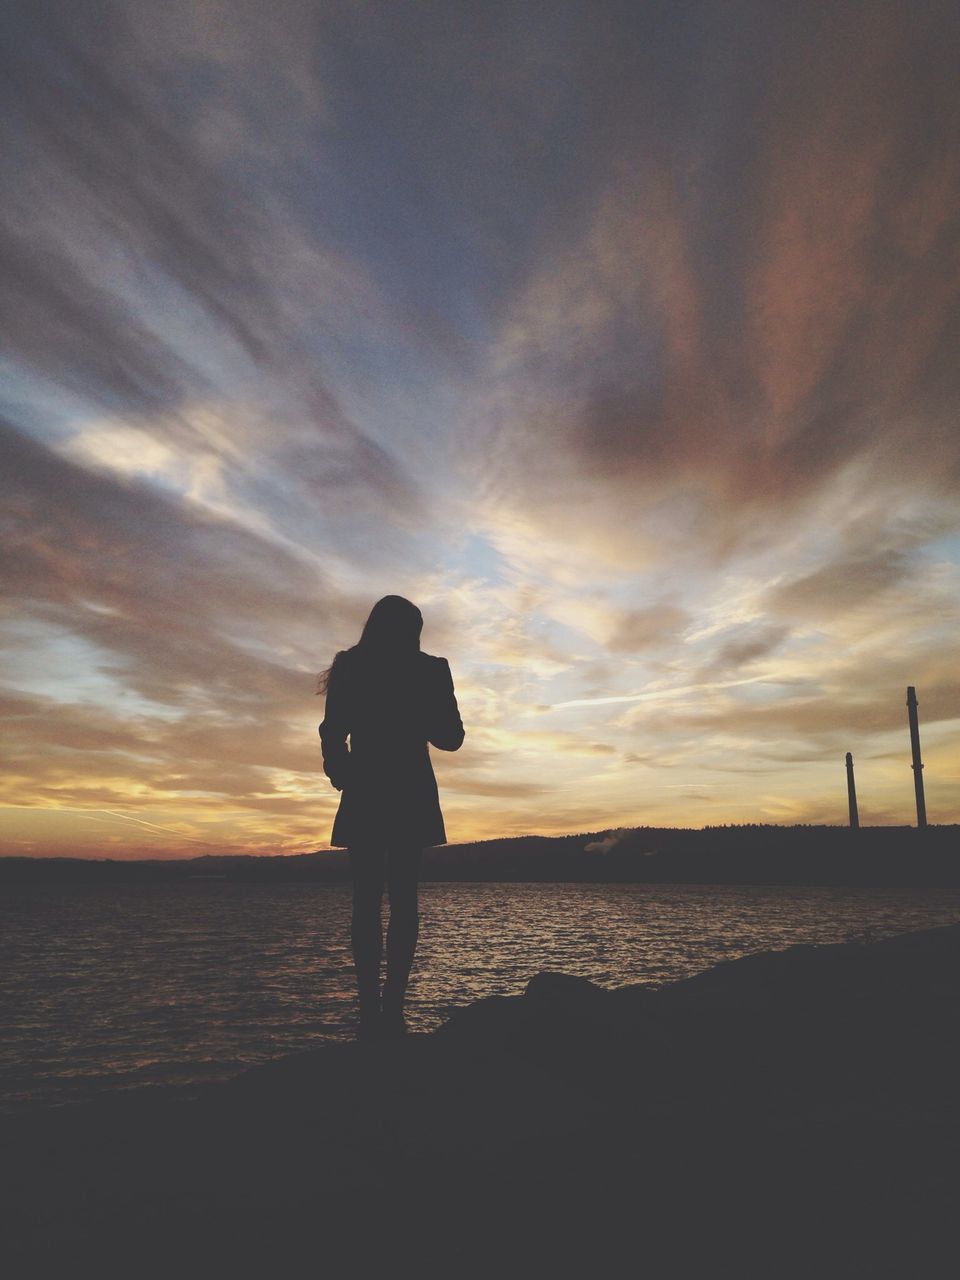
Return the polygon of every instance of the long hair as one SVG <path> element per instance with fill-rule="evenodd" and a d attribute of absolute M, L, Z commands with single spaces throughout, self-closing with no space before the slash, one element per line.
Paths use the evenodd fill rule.
<path fill-rule="evenodd" d="M 396 595 L 388 595 L 377 601 L 371 610 L 365 623 L 359 640 L 352 650 L 338 652 L 332 665 L 318 676 L 317 693 L 327 693 L 333 665 L 347 652 L 357 653 L 366 665 L 381 669 L 408 660 L 419 651 L 423 620 L 420 610 L 411 601 Z"/>

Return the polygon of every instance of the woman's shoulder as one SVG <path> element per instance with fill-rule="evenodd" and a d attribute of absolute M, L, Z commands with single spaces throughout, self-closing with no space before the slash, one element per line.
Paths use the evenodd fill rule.
<path fill-rule="evenodd" d="M 339 684 L 348 679 L 356 666 L 356 645 L 351 648 L 338 651 L 333 658 L 330 669 L 330 679 L 336 679 Z"/>
<path fill-rule="evenodd" d="M 421 653 L 421 679 L 428 688 L 439 691 L 453 685 L 453 680 L 448 661 L 445 657 Z"/>
<path fill-rule="evenodd" d="M 439 671 L 449 666 L 448 660 L 444 657 L 432 655 L 421 651 L 420 656 L 421 663 L 424 668 L 434 671 Z"/>

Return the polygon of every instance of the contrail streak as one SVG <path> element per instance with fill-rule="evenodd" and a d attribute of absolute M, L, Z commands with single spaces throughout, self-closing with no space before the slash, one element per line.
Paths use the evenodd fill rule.
<path fill-rule="evenodd" d="M 681 686 L 630 695 L 613 695 L 594 698 L 573 699 L 554 704 L 553 709 L 572 707 L 634 702 L 671 698 L 688 694 L 737 687 L 759 683 L 776 683 L 768 676 L 759 676 L 735 681 L 703 683 L 695 685 Z"/>
<path fill-rule="evenodd" d="M 128 815 L 119 812 L 99 809 L 86 809 L 63 806 L 58 812 L 68 811 L 88 816 L 104 815 L 139 825 L 155 832 L 167 835 L 171 835 L 179 839 L 210 845 L 214 845 L 218 842 L 208 841 L 198 837 L 187 835 L 175 829 L 169 828 Z"/>

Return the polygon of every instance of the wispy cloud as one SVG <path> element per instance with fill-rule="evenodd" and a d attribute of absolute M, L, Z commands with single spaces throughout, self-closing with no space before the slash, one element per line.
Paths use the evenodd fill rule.
<path fill-rule="evenodd" d="M 720 689 L 735 688 L 757 683 L 772 684 L 782 683 L 770 677 L 758 676 L 743 680 L 722 682 L 699 682 L 693 685 L 681 686 L 652 690 L 634 694 L 616 695 L 582 699 L 573 699 L 555 704 L 556 709 L 577 706 L 595 706 L 618 703 L 641 702 L 662 700 L 675 701 L 686 695 L 707 693 Z"/>

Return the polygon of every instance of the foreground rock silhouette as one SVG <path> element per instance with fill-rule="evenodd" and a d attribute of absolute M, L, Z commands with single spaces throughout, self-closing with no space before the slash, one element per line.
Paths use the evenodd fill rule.
<path fill-rule="evenodd" d="M 937 1276 L 952 1268 L 960 1127 L 960 925 L 864 945 L 804 947 L 741 959 L 658 991 L 635 985 L 608 992 L 570 975 L 538 973 L 521 997 L 495 997 L 467 1006 L 434 1034 L 391 1043 L 332 1046 L 259 1067 L 188 1102 L 158 1090 L 4 1121 L 3 1194 L 7 1275 L 320 1275 L 335 1267 L 352 1276 L 397 1266 L 414 1275 L 583 1275 Z"/>

